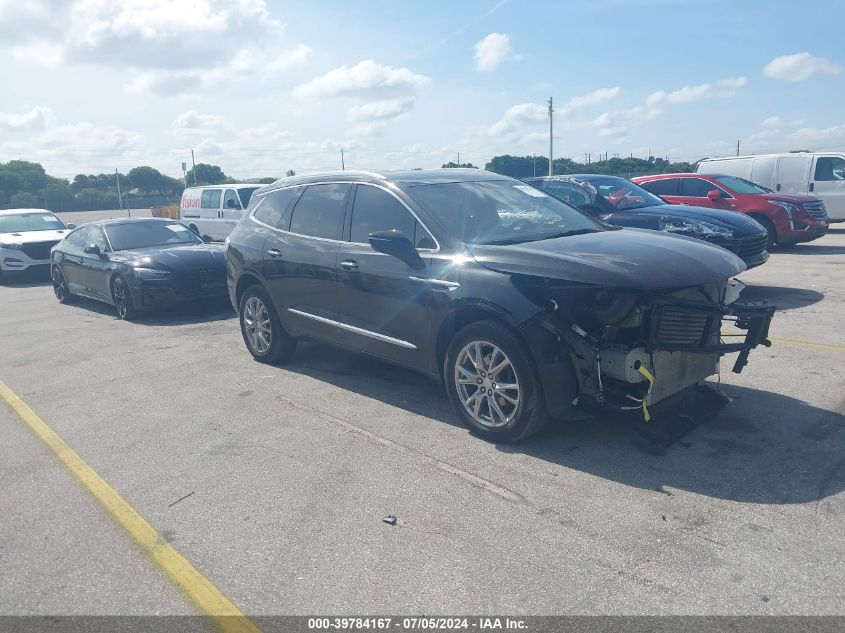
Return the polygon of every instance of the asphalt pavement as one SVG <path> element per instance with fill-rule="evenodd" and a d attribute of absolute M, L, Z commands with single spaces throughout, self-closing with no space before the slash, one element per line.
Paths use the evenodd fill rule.
<path fill-rule="evenodd" d="M 514 446 L 489 444 L 468 434 L 451 411 L 440 386 L 411 372 L 314 343 L 301 344 L 291 365 L 275 367 L 255 363 L 244 348 L 235 315 L 225 302 L 188 306 L 131 323 L 117 320 L 109 307 L 85 300 L 60 306 L 47 280 L 31 279 L 0 287 L 0 379 L 13 390 L 172 545 L 248 615 L 337 613 L 552 614 L 845 614 L 845 336 L 845 226 L 812 244 L 778 249 L 766 265 L 742 274 L 747 298 L 765 298 L 781 307 L 772 326 L 773 347 L 754 350 L 742 375 L 731 374 L 732 358 L 723 358 L 721 386 L 734 401 L 660 456 L 645 451 L 632 429 L 603 419 L 561 423 L 534 440 Z M 184 614 L 196 610 L 4 404 L 0 402 L 0 516 L 0 614 Z M 397 516 L 396 526 L 382 521 L 388 513 Z"/>

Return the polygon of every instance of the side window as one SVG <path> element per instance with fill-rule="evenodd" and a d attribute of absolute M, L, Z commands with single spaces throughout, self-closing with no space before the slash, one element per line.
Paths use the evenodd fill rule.
<path fill-rule="evenodd" d="M 691 197 L 707 197 L 709 191 L 717 189 L 719 188 L 707 181 L 699 178 L 680 178 L 681 188 L 680 186 L 681 191 L 679 195 Z"/>
<path fill-rule="evenodd" d="M 202 191 L 201 198 L 201 208 L 206 209 L 220 209 L 221 190 L 217 189 L 208 189 Z"/>
<path fill-rule="evenodd" d="M 226 189 L 223 202 L 223 209 L 234 209 L 239 210 L 241 209 L 240 202 L 238 198 L 237 193 L 232 189 Z"/>
<path fill-rule="evenodd" d="M 299 189 L 299 187 L 292 187 L 271 192 L 263 196 L 253 216 L 256 220 L 272 227 L 279 228 L 287 230 L 288 226 L 289 215 L 286 211 Z"/>
<path fill-rule="evenodd" d="M 845 159 L 838 157 L 819 157 L 816 162 L 814 178 L 817 181 L 838 181 L 845 180 Z"/>
<path fill-rule="evenodd" d="M 96 227 L 90 227 L 86 239 L 85 246 L 92 245 L 98 246 L 102 252 L 108 251 L 108 244 L 102 230 Z"/>
<path fill-rule="evenodd" d="M 400 201 L 389 193 L 379 188 L 366 185 L 358 185 L 352 212 L 350 242 L 367 244 L 371 233 L 379 231 L 394 230 L 400 231 L 410 240 L 414 241 L 415 225 L 415 219 Z"/>
<path fill-rule="evenodd" d="M 577 185 L 560 182 L 542 182 L 542 189 L 572 206 L 577 207 L 588 204 L 592 204 L 591 198 L 586 191 Z"/>
<path fill-rule="evenodd" d="M 82 227 L 72 232 L 66 239 L 67 243 L 75 247 L 84 248 L 86 244 L 85 241 L 89 230 L 88 227 Z"/>
<path fill-rule="evenodd" d="M 668 195 L 666 196 L 678 195 L 676 192 L 679 179 L 673 178 L 667 178 L 641 183 L 641 186 L 648 191 L 656 195 L 661 196 Z"/>
<path fill-rule="evenodd" d="M 340 184 L 325 184 L 309 185 L 298 201 L 292 212 L 290 231 L 298 234 L 329 239 L 338 239 L 343 210 L 342 204 L 349 185 Z"/>

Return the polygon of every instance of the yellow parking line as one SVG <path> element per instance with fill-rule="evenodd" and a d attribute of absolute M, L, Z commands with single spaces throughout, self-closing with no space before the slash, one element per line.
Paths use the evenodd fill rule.
<path fill-rule="evenodd" d="M 206 613 L 223 633 L 261 633 L 260 629 L 250 620 L 218 589 L 157 533 L 155 529 L 104 480 L 33 411 L 29 406 L 0 380 L 0 396 L 15 412 L 29 429 L 52 450 L 61 462 L 106 509 L 118 523 L 202 612 Z"/>
<path fill-rule="evenodd" d="M 795 339 L 769 337 L 769 340 L 775 343 L 805 347 L 817 348 L 841 351 L 845 351 L 845 344 L 825 343 Z M 745 337 L 746 334 L 719 333 L 721 337 Z"/>

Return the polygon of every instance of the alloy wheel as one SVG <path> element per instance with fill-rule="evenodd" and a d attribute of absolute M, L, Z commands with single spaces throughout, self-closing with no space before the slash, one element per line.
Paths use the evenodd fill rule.
<path fill-rule="evenodd" d="M 479 424 L 489 428 L 497 428 L 505 426 L 513 420 L 518 410 L 520 401 L 520 389 L 519 380 L 514 367 L 507 355 L 498 346 L 486 341 L 471 341 L 462 348 L 458 355 L 455 363 L 454 380 L 457 393 L 466 412 Z"/>
<path fill-rule="evenodd" d="M 113 297 L 116 309 L 120 318 L 122 319 L 126 318 L 127 310 L 127 290 L 124 282 L 119 278 L 117 278 L 114 283 L 113 290 Z"/>
<path fill-rule="evenodd" d="M 269 311 L 259 297 L 252 296 L 245 302 L 244 309 L 243 320 L 246 333 L 246 337 L 250 345 L 255 352 L 259 354 L 265 354 L 270 348 L 272 340 L 272 326 Z"/>
<path fill-rule="evenodd" d="M 61 302 L 65 300 L 66 296 L 65 284 L 62 272 L 58 267 L 54 267 L 52 271 L 52 284 L 56 298 Z"/>

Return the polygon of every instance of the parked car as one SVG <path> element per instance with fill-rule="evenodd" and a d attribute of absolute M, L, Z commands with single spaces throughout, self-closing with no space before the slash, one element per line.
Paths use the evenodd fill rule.
<path fill-rule="evenodd" d="M 238 312 L 244 344 L 255 359 L 267 363 L 289 361 L 300 337 L 312 338 L 402 365 L 443 381 L 457 414 L 473 432 L 495 441 L 515 441 L 538 431 L 549 417 L 563 416 L 576 406 L 618 411 L 639 410 L 647 419 L 649 408 L 717 373 L 720 354 L 741 351 L 734 370 L 740 372 L 752 347 L 765 343 L 773 308 L 737 303 L 738 286 L 729 280 L 746 267 L 734 254 L 696 239 L 609 227 L 524 182 L 480 170 L 447 169 L 403 172 L 332 172 L 284 179 L 255 193 L 247 213 L 228 239 L 226 254 L 230 299 Z M 721 344 L 719 330 L 730 314 L 746 330 L 737 343 Z"/>
<path fill-rule="evenodd" d="M 259 185 L 234 184 L 230 185 L 201 186 L 185 188 L 180 203 L 180 218 L 186 226 L 205 239 L 221 241 L 225 239 L 237 224 L 253 192 L 258 189 Z"/>
<path fill-rule="evenodd" d="M 50 262 L 50 249 L 61 240 L 72 225 L 67 225 L 50 211 L 43 209 L 10 209 L 0 211 L 0 283 L 24 271 L 36 267 L 42 267 L 46 272 Z"/>
<path fill-rule="evenodd" d="M 765 263 L 770 255 L 767 249 L 767 234 L 765 228 L 755 221 L 740 214 L 699 207 L 671 205 L 637 185 L 620 177 L 600 175 L 578 175 L 574 176 L 556 176 L 525 179 L 530 183 L 575 207 L 615 226 L 656 230 L 700 239 L 720 246 L 738 255 L 745 263 L 748 269 Z"/>
<path fill-rule="evenodd" d="M 83 225 L 69 233 L 51 252 L 51 276 L 56 299 L 67 304 L 77 295 L 99 300 L 115 306 L 118 318 L 130 320 L 145 311 L 161 308 L 185 301 L 226 296 L 224 247 L 220 244 L 208 244 L 182 224 L 173 220 L 152 218 L 124 219 L 100 220 Z"/>
<path fill-rule="evenodd" d="M 845 222 L 845 153 L 831 152 L 791 152 L 787 153 L 752 156 L 704 159 L 697 164 L 696 171 L 703 174 L 722 174 L 740 177 L 758 184 L 779 194 L 813 195 L 824 203 L 830 222 Z"/>
<path fill-rule="evenodd" d="M 820 200 L 811 196 L 792 194 L 779 194 L 743 178 L 720 174 L 697 174 L 665 174 L 635 178 L 632 180 L 652 193 L 660 196 L 669 203 L 693 205 L 745 213 L 767 228 L 770 244 L 793 244 L 815 240 L 828 232 L 828 220 L 824 205 Z"/>

